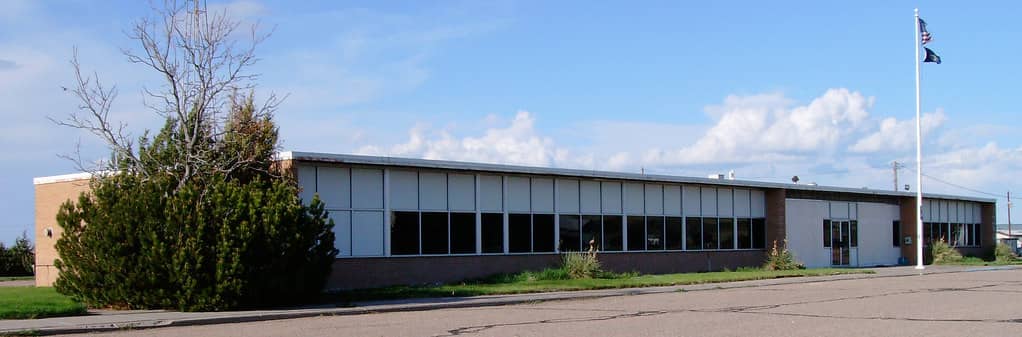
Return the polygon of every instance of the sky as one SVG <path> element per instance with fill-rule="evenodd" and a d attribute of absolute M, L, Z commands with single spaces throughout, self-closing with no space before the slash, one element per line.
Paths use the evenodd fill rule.
<path fill-rule="evenodd" d="M 703 177 L 734 170 L 739 179 L 786 182 L 797 174 L 803 184 L 893 189 L 892 161 L 903 163 L 898 182 L 915 188 L 914 8 L 918 5 L 934 39 L 929 45 L 945 62 L 922 64 L 923 191 L 998 199 L 998 223 L 1007 223 L 1006 192 L 1022 193 L 1017 173 L 1022 165 L 1016 78 L 1022 78 L 1016 17 L 1022 2 L 866 1 L 854 2 L 788 1 L 330 1 L 210 0 L 209 6 L 272 35 L 255 51 L 261 60 L 250 71 L 260 75 L 256 96 L 287 96 L 276 114 L 283 150 L 380 155 Z M 121 52 L 140 48 L 126 34 L 134 21 L 152 14 L 146 1 L 0 0 L 0 139 L 0 188 L 2 192 L 0 242 L 11 242 L 24 231 L 33 231 L 33 177 L 75 173 L 75 165 L 57 155 L 73 153 L 78 143 L 86 159 L 102 159 L 109 153 L 95 137 L 51 123 L 76 111 L 79 102 L 61 87 L 71 87 L 74 79 L 69 61 L 76 48 L 83 68 L 119 90 L 111 114 L 135 135 L 160 127 L 163 119 L 145 107 L 142 88 L 160 88 L 160 77 L 128 61 Z"/>

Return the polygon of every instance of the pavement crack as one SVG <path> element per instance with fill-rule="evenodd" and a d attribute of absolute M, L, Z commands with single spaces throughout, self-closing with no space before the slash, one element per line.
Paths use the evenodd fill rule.
<path fill-rule="evenodd" d="M 630 312 L 612 315 L 589 317 L 564 318 L 533 321 L 516 322 L 510 323 L 502 323 L 464 327 L 448 330 L 446 335 L 438 335 L 441 336 L 456 336 L 477 333 L 497 327 L 508 327 L 529 325 L 546 324 L 574 323 L 583 322 L 590 322 L 611 320 L 623 318 L 627 318 L 660 315 L 668 313 L 670 311 L 639 311 L 637 312 Z"/>

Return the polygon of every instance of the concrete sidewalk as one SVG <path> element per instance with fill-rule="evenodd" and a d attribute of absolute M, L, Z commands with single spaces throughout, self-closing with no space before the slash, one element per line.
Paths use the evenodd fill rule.
<path fill-rule="evenodd" d="M 274 310 L 219 312 L 183 312 L 156 310 L 110 311 L 104 310 L 92 310 L 89 315 L 84 316 L 23 320 L 0 320 L 0 335 L 27 332 L 43 335 L 160 327 L 247 322 L 338 315 L 353 315 L 383 312 L 428 310 L 451 308 L 493 306 L 545 301 L 568 300 L 634 295 L 736 288 L 820 282 L 855 279 L 915 276 L 921 273 L 911 267 L 874 268 L 875 274 L 855 274 L 812 277 L 803 277 L 693 285 L 545 293 L 451 298 L 435 298 L 361 302 L 352 307 L 343 308 L 327 306 Z M 1022 268 L 1021 266 L 987 267 L 953 266 L 928 266 L 922 274 L 953 273 Z"/>

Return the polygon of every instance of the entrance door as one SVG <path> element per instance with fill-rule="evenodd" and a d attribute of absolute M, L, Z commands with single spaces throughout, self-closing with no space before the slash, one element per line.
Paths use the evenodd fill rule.
<path fill-rule="evenodd" d="M 850 221 L 839 221 L 835 220 L 831 222 L 831 235 L 832 265 L 839 266 L 846 266 L 850 264 L 850 241 L 851 243 L 850 225 Z"/>

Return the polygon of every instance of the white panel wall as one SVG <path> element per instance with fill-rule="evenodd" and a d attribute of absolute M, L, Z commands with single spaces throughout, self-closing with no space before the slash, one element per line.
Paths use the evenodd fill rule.
<path fill-rule="evenodd" d="M 858 203 L 857 210 L 859 235 L 858 236 L 858 249 L 853 251 L 858 258 L 859 266 L 892 265 L 896 264 L 898 259 L 901 255 L 900 248 L 892 245 L 892 223 L 900 218 L 900 208 L 896 205 L 873 203 Z"/>
<path fill-rule="evenodd" d="M 736 189 L 734 192 L 734 215 L 737 217 L 751 217 L 750 200 L 750 191 L 746 190 Z"/>
<path fill-rule="evenodd" d="M 700 212 L 702 216 L 717 216 L 717 203 L 716 188 L 707 188 L 703 187 L 700 192 L 701 196 L 701 212 Z"/>
<path fill-rule="evenodd" d="M 356 240 L 352 240 L 352 256 L 378 256 L 383 255 L 384 251 L 383 213 L 375 211 L 354 211 L 352 217 L 351 235 Z"/>
<path fill-rule="evenodd" d="M 849 203 L 845 202 L 830 202 L 830 219 L 849 219 Z"/>
<path fill-rule="evenodd" d="M 663 214 L 663 185 L 655 184 L 645 184 L 645 206 L 646 214 L 650 214 L 659 215 Z"/>
<path fill-rule="evenodd" d="M 480 208 L 482 211 L 499 212 L 503 210 L 503 184 L 501 176 L 481 175 L 480 178 Z"/>
<path fill-rule="evenodd" d="M 352 256 L 351 243 L 351 212 L 347 211 L 333 211 L 329 213 L 329 217 L 334 221 L 335 247 L 339 252 L 337 256 Z"/>
<path fill-rule="evenodd" d="M 966 207 L 966 203 L 962 202 L 957 202 L 956 205 L 957 206 L 956 221 L 958 223 L 965 223 L 966 221 L 966 210 L 965 212 Z"/>
<path fill-rule="evenodd" d="M 448 197 L 450 210 L 459 211 L 471 211 L 475 210 L 475 176 L 467 174 L 452 174 L 448 174 Z"/>
<path fill-rule="evenodd" d="M 624 183 L 624 195 L 625 213 L 630 214 L 643 214 L 644 210 L 644 190 L 642 184 L 634 183 Z"/>
<path fill-rule="evenodd" d="M 325 204 L 327 209 L 339 209 L 351 207 L 350 196 L 351 181 L 349 179 L 349 171 L 347 168 L 327 167 L 317 167 L 317 186 L 316 190 L 320 198 Z"/>
<path fill-rule="evenodd" d="M 549 213 L 554 211 L 554 186 L 552 179 L 544 178 L 532 178 L 532 212 L 542 212 Z"/>
<path fill-rule="evenodd" d="M 556 206 L 559 213 L 579 213 L 579 180 L 561 179 L 557 179 L 557 201 Z"/>
<path fill-rule="evenodd" d="M 618 214 L 622 213 L 622 205 L 621 196 L 622 194 L 620 182 L 601 182 L 602 209 L 604 214 Z"/>
<path fill-rule="evenodd" d="M 849 218 L 855 220 L 853 219 L 858 219 L 858 208 L 857 203 L 849 203 Z"/>
<path fill-rule="evenodd" d="M 752 190 L 751 193 L 751 216 L 755 218 L 760 218 L 765 217 L 765 192 L 760 190 Z"/>
<path fill-rule="evenodd" d="M 700 188 L 696 186 L 683 186 L 683 208 L 685 216 L 700 216 L 701 210 L 701 205 Z"/>
<path fill-rule="evenodd" d="M 531 210 L 530 201 L 530 179 L 523 177 L 515 177 L 508 177 L 508 210 L 514 212 L 528 212 Z"/>
<path fill-rule="evenodd" d="M 980 204 L 976 203 L 972 203 L 972 207 L 973 211 L 972 216 L 972 223 L 981 223 L 982 219 L 981 214 L 981 208 Z"/>
<path fill-rule="evenodd" d="M 664 186 L 663 195 L 664 213 L 667 215 L 681 215 L 682 202 L 681 195 L 681 187 L 677 185 L 668 185 Z"/>
<path fill-rule="evenodd" d="M 942 223 L 944 223 L 948 222 L 948 204 L 946 200 L 940 200 L 938 203 L 938 218 L 937 220 Z"/>
<path fill-rule="evenodd" d="M 601 211 L 601 197 L 600 182 L 596 181 L 582 181 L 580 185 L 580 207 L 582 213 L 593 214 L 599 214 Z"/>
<path fill-rule="evenodd" d="M 786 229 L 789 248 L 796 258 L 810 268 L 827 267 L 831 266 L 830 249 L 823 246 L 823 220 L 830 216 L 829 202 L 825 201 L 794 199 L 787 199 L 785 203 Z M 766 247 L 770 247 L 772 243 L 768 242 Z"/>
<path fill-rule="evenodd" d="M 734 213 L 733 208 L 733 200 L 732 189 L 724 188 L 718 188 L 717 191 L 717 204 L 718 216 L 723 217 L 732 217 Z"/>
<path fill-rule="evenodd" d="M 929 222 L 934 221 L 931 219 L 933 219 L 931 214 L 932 206 L 932 201 L 928 199 L 924 199 L 923 201 L 921 213 L 922 213 L 923 222 Z"/>
<path fill-rule="evenodd" d="M 390 181 L 389 185 L 390 191 L 390 208 L 401 210 L 418 210 L 418 171 L 390 170 Z"/>
<path fill-rule="evenodd" d="M 440 172 L 419 171 L 419 196 L 421 209 L 426 210 L 448 210 L 447 199 L 447 174 Z"/>
<path fill-rule="evenodd" d="M 351 184 L 352 192 L 352 207 L 363 209 L 383 209 L 383 172 L 379 169 L 364 169 L 354 168 L 351 170 L 352 180 Z"/>
<path fill-rule="evenodd" d="M 304 204 L 308 205 L 314 197 L 317 188 L 316 183 L 316 167 L 308 165 L 297 165 L 297 180 L 301 190 L 299 195 Z"/>

